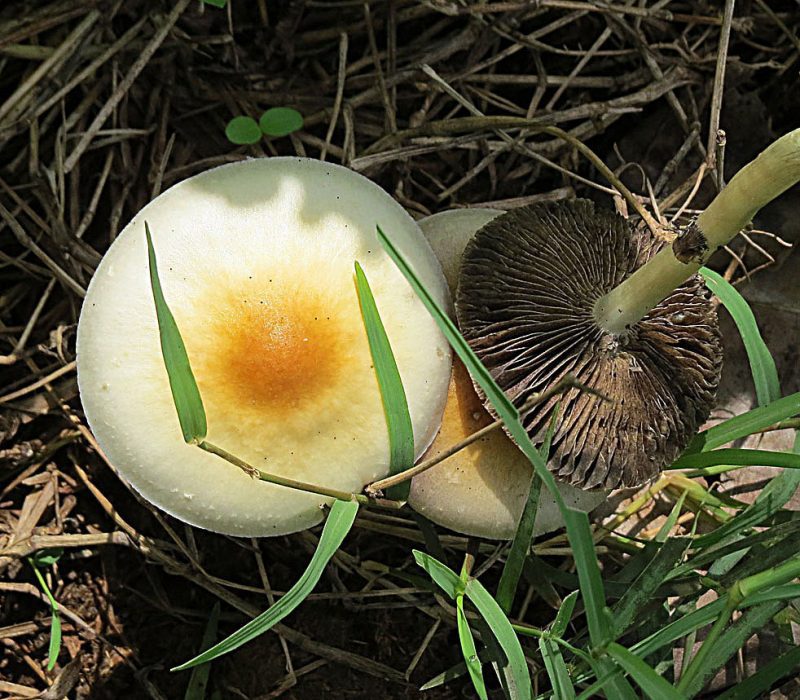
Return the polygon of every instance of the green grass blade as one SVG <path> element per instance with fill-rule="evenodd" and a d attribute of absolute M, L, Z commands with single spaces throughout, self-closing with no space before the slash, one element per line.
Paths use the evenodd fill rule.
<path fill-rule="evenodd" d="M 763 406 L 780 398 L 781 392 L 775 362 L 759 331 L 754 314 L 747 303 L 737 290 L 719 274 L 707 268 L 701 268 L 700 272 L 709 288 L 720 300 L 731 315 L 741 335 L 748 358 L 756 390 L 758 405 Z"/>
<path fill-rule="evenodd" d="M 630 651 L 643 659 L 676 640 L 684 637 L 715 621 L 723 611 L 727 601 L 726 595 L 669 623 L 656 632 L 632 646 Z M 800 597 L 800 584 L 790 584 L 755 594 L 744 601 L 740 607 L 752 607 L 775 601 L 787 601 Z"/>
<path fill-rule="evenodd" d="M 567 530 L 577 569 L 581 592 L 585 606 L 590 637 L 594 646 L 600 647 L 612 638 L 611 620 L 606 608 L 605 593 L 590 528 L 588 517 L 586 513 L 567 510 L 566 524 Z"/>
<path fill-rule="evenodd" d="M 751 606 L 766 602 L 777 601 L 788 601 L 800 599 L 800 584 L 784 584 L 753 594 L 746 599 L 739 607 Z"/>
<path fill-rule="evenodd" d="M 738 683 L 733 687 L 718 696 L 716 700 L 755 700 L 771 689 L 776 682 L 786 677 L 800 666 L 800 646 L 794 648 L 770 662 L 751 676 Z"/>
<path fill-rule="evenodd" d="M 688 494 L 688 490 L 684 490 L 678 500 L 673 507 L 670 513 L 654 539 L 655 542 L 662 543 L 666 542 L 669 538 L 671 533 L 675 527 L 682 511 L 684 503 Z"/>
<path fill-rule="evenodd" d="M 684 637 L 714 621 L 724 609 L 726 598 L 720 598 L 669 623 L 656 632 L 631 647 L 632 653 L 644 658 L 674 641 Z"/>
<path fill-rule="evenodd" d="M 800 486 L 800 471 L 794 470 L 786 470 L 772 478 L 765 488 L 761 491 L 754 502 L 744 510 L 722 526 L 711 532 L 696 539 L 694 543 L 695 547 L 701 549 L 736 537 L 745 530 L 759 524 L 779 511 L 789 500 Z M 800 431 L 797 431 L 793 450 L 794 455 L 800 454 Z"/>
<path fill-rule="evenodd" d="M 461 572 L 459 577 L 461 584 L 456 596 L 457 626 L 460 644 L 466 668 L 476 692 L 481 700 L 488 700 L 482 669 L 482 665 L 475 644 L 472 632 L 466 614 L 464 606 L 464 588 L 469 577 L 468 562 L 470 557 L 465 557 Z M 490 638 L 492 633 L 487 630 Z"/>
<path fill-rule="evenodd" d="M 502 572 L 497 591 L 497 602 L 506 614 L 510 613 L 522 571 L 525 559 L 528 554 L 533 538 L 534 528 L 542 482 L 535 472 L 532 476 L 528 497 Z"/>
<path fill-rule="evenodd" d="M 727 587 L 755 575 L 763 575 L 761 580 L 765 580 L 772 585 L 778 585 L 786 581 L 776 581 L 781 570 L 786 571 L 784 567 L 791 566 L 793 561 L 797 564 L 797 530 L 790 536 L 773 541 L 766 546 L 762 545 L 750 550 L 750 556 L 742 557 L 740 561 L 733 557 L 734 565 L 729 567 L 724 566 L 728 558 L 723 557 L 722 562 L 716 561 L 707 574 Z M 779 530 L 781 526 L 773 526 L 763 531 L 768 534 L 775 530 Z M 755 589 L 744 587 L 742 593 L 754 593 Z M 748 581 L 748 585 L 752 585 L 757 579 Z M 769 571 L 773 575 L 764 575 Z M 793 525 L 799 524 L 795 521 Z"/>
<path fill-rule="evenodd" d="M 504 611 L 509 615 L 512 606 L 525 560 L 529 553 L 534 534 L 534 530 L 542 483 L 541 478 L 534 472 L 531 480 L 528 497 L 519 522 L 505 563 L 501 575 L 497 591 L 497 602 Z M 557 422 L 558 410 L 557 405 L 551 420 L 540 453 L 545 461 L 549 457 L 550 446 Z"/>
<path fill-rule="evenodd" d="M 378 225 L 376 234 L 387 253 L 404 275 L 475 380 L 484 392 L 514 440 L 529 460 L 556 502 L 567 527 L 568 538 L 574 551 L 593 644 L 600 645 L 610 638 L 610 622 L 606 614 L 602 584 L 587 515 L 568 509 L 544 460 L 531 441 L 520 421 L 518 412 L 471 349 L 452 321 L 439 307 L 386 235 Z"/>
<path fill-rule="evenodd" d="M 551 633 L 558 637 L 563 637 L 572 618 L 576 604 L 579 595 L 579 591 L 573 591 L 565 597 L 560 606 L 555 619 L 551 627 Z"/>
<path fill-rule="evenodd" d="M 600 697 L 597 693 L 613 683 L 615 679 L 621 677 L 622 671 L 620 667 L 609 663 L 601 672 L 599 668 L 593 668 L 600 673 L 595 673 L 598 679 L 585 689 L 578 695 L 577 700 L 595 700 Z M 606 698 L 614 697 L 606 694 Z M 634 700 L 640 699 L 634 695 Z"/>
<path fill-rule="evenodd" d="M 456 595 L 457 625 L 460 643 L 467 670 L 469 674 L 476 692 L 480 700 L 488 700 L 481 664 L 470 627 L 464 609 L 464 594 L 460 593 Z"/>
<path fill-rule="evenodd" d="M 730 419 L 698 434 L 689 445 L 684 455 L 716 449 L 727 443 L 750 435 L 800 413 L 800 392 L 789 395 Z"/>
<path fill-rule="evenodd" d="M 574 700 L 575 696 L 575 690 L 562 654 L 558 645 L 550 639 L 540 638 L 538 643 L 544 665 L 552 686 L 554 697 L 560 700 Z"/>
<path fill-rule="evenodd" d="M 417 564 L 427 572 L 435 584 L 439 586 L 451 599 L 455 599 L 456 595 L 460 592 L 463 586 L 460 578 L 453 570 L 426 553 L 416 550 L 411 550 Z"/>
<path fill-rule="evenodd" d="M 427 552 L 440 561 L 447 564 L 448 558 L 435 527 L 433 523 L 422 515 L 411 509 L 410 515 L 415 522 L 422 535 Z"/>
<path fill-rule="evenodd" d="M 47 670 L 52 671 L 56 664 L 60 650 L 62 638 L 62 630 L 58 604 L 54 597 L 41 572 L 33 558 L 29 558 L 32 567 L 38 582 L 42 590 L 45 594 L 51 607 L 51 623 L 48 656 Z"/>
<path fill-rule="evenodd" d="M 633 622 L 637 615 L 653 598 L 654 593 L 663 583 L 666 576 L 680 560 L 689 543 L 687 539 L 674 538 L 666 541 L 658 550 L 653 558 L 631 585 L 623 598 L 618 601 L 613 610 L 614 638 L 618 638 Z"/>
<path fill-rule="evenodd" d="M 540 638 L 538 643 L 541 655 L 556 698 L 563 698 L 567 700 L 573 700 L 575 696 L 575 690 L 559 644 L 552 639 Z M 559 608 L 550 630 L 551 634 L 559 638 L 563 637 L 571 620 L 576 604 L 580 592 L 574 591 L 565 597 Z"/>
<path fill-rule="evenodd" d="M 755 605 L 747 609 L 738 620 L 728 627 L 724 632 L 715 642 L 693 675 L 691 682 L 684 684 L 683 689 L 688 697 L 693 697 L 701 691 L 707 682 L 746 642 L 750 637 L 764 626 L 786 603 L 781 600 Z"/>
<path fill-rule="evenodd" d="M 211 662 L 195 666 L 192 671 L 186 691 L 184 696 L 184 700 L 205 700 L 211 666 Z M 205 628 L 200 648 L 201 652 L 211 647 L 216 639 L 220 612 L 220 605 L 218 601 L 213 607 Z"/>
<path fill-rule="evenodd" d="M 436 302 L 418 279 L 413 271 L 378 225 L 377 230 L 378 238 L 387 253 L 404 275 L 415 292 L 431 314 L 454 349 L 484 391 L 490 388 L 492 395 L 490 399 L 503 420 L 505 415 L 518 417 L 518 412 L 511 402 L 496 385 L 489 372 L 477 358 L 450 318 L 439 307 Z"/>
<path fill-rule="evenodd" d="M 754 449 L 722 448 L 683 456 L 671 465 L 668 469 L 693 469 L 704 470 L 721 465 L 736 467 L 753 466 L 767 466 L 800 469 L 800 455 L 789 452 L 782 452 Z"/>
<path fill-rule="evenodd" d="M 184 343 L 172 313 L 164 297 L 158 273 L 156 257 L 148 224 L 145 221 L 145 226 L 151 285 L 157 316 L 162 354 L 174 402 L 185 441 L 190 444 L 197 444 L 205 438 L 207 433 L 206 417 L 201 397 L 189 361 Z"/>
<path fill-rule="evenodd" d="M 462 677 L 467 673 L 466 664 L 462 661 L 437 674 L 418 687 L 420 691 L 425 691 L 440 687 L 452 681 Z"/>
<path fill-rule="evenodd" d="M 514 684 L 511 690 L 511 697 L 523 700 L 529 700 L 532 696 L 532 685 L 526 660 L 518 638 L 507 617 L 498 604 L 481 582 L 476 579 L 472 579 L 467 582 L 465 590 L 466 595 L 480 613 L 489 626 L 497 641 L 507 658 L 511 674 L 511 679 Z"/>
<path fill-rule="evenodd" d="M 367 279 L 360 264 L 355 262 L 356 286 L 362 317 L 379 386 L 389 436 L 390 450 L 390 473 L 395 474 L 411 467 L 414 461 L 414 441 L 413 428 L 407 402 L 407 398 L 393 352 Z M 403 500 L 407 499 L 411 481 L 407 481 L 389 489 L 388 494 L 392 499 Z"/>
<path fill-rule="evenodd" d="M 631 676 L 647 697 L 653 700 L 686 700 L 686 697 L 676 690 L 673 686 L 660 676 L 640 658 L 622 646 L 616 643 L 610 643 L 607 648 L 609 655 Z"/>
<path fill-rule="evenodd" d="M 532 693 L 532 686 L 524 654 L 518 638 L 505 614 L 491 595 L 477 579 L 469 580 L 465 585 L 458 575 L 448 567 L 420 550 L 412 550 L 416 563 L 426 570 L 436 584 L 450 597 L 454 599 L 463 591 L 479 612 L 489 627 L 506 657 L 511 673 L 511 680 L 514 686 L 510 689 L 512 698 L 519 698 L 523 700 L 530 700 Z"/>
<path fill-rule="evenodd" d="M 316 585 L 329 561 L 336 552 L 352 527 L 358 511 L 358 502 L 335 500 L 324 526 L 317 547 L 307 568 L 295 585 L 274 605 L 215 646 L 171 670 L 175 671 L 182 670 L 210 661 L 239 647 L 268 630 L 287 616 L 309 595 Z"/>

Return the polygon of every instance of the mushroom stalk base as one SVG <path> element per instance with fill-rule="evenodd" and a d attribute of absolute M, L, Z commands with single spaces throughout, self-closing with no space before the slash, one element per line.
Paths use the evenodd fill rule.
<path fill-rule="evenodd" d="M 735 175 L 731 181 L 717 196 L 696 221 L 689 225 L 670 247 L 665 248 L 618 286 L 597 301 L 594 311 L 597 324 L 608 333 L 619 335 L 635 324 L 679 286 L 699 270 L 717 250 L 725 245 L 745 227 L 760 209 L 800 180 L 800 128 L 778 139 Z"/>

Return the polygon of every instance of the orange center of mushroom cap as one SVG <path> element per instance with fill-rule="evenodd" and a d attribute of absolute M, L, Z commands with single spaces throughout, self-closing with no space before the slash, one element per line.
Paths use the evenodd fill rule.
<path fill-rule="evenodd" d="M 195 329 L 204 329 L 186 338 L 187 348 L 202 396 L 210 412 L 228 414 L 226 418 L 251 409 L 264 419 L 285 421 L 313 410 L 315 400 L 319 400 L 321 409 L 325 398 L 355 367 L 354 343 L 358 310 L 354 287 L 350 299 L 342 301 L 340 294 L 325 294 L 320 290 L 302 284 L 313 285 L 314 280 L 288 284 L 268 277 L 263 280 L 246 280 L 246 284 L 224 284 L 223 291 L 217 287 L 209 297 L 194 305 Z"/>

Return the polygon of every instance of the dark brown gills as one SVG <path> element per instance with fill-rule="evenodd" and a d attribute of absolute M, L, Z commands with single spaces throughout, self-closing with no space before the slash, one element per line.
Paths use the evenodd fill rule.
<path fill-rule="evenodd" d="M 456 304 L 458 321 L 465 338 L 515 405 L 520 406 L 533 394 L 547 389 L 569 373 L 608 397 L 609 401 L 573 388 L 524 414 L 523 424 L 535 442 L 542 439 L 556 402 L 562 401 L 549 468 L 564 481 L 583 488 L 613 488 L 643 485 L 679 456 L 712 408 L 721 370 L 722 352 L 716 313 L 701 277 L 692 277 L 639 322 L 619 337 L 600 330 L 593 317 L 594 304 L 656 253 L 662 243 L 653 240 L 649 232 L 637 232 L 626 220 L 585 200 L 526 206 L 494 219 L 477 233 L 464 252 Z"/>

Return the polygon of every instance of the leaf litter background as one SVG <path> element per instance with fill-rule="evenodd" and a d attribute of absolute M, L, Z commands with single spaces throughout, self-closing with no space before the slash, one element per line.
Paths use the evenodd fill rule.
<path fill-rule="evenodd" d="M 344 163 L 380 183 L 415 216 L 476 204 L 504 208 L 579 195 L 625 209 L 590 165 L 567 144 L 536 132 L 535 125 L 558 125 L 589 145 L 637 193 L 656 200 L 663 215 L 683 222 L 712 197 L 721 176 L 729 176 L 777 135 L 796 127 L 800 106 L 800 5 L 794 1 L 601 3 L 570 0 L 529 2 L 233 0 L 222 10 L 191 1 L 9 1 L 0 6 L 0 643 L 0 691 L 34 698 L 58 676 L 77 698 L 182 698 L 189 676 L 165 670 L 197 652 L 213 602 L 222 600 L 221 629 L 231 631 L 293 584 L 316 545 L 316 530 L 273 540 L 237 540 L 189 528 L 145 505 L 122 484 L 95 451 L 81 415 L 74 372 L 74 338 L 81 297 L 95 266 L 117 231 L 152 197 L 182 179 L 212 166 L 252 156 L 297 154 Z M 412 518 L 363 513 L 311 599 L 273 632 L 212 665 L 211 684 L 224 697 L 421 697 L 418 686 L 460 659 L 454 615 L 411 579 L 385 574 L 386 568 L 418 575 L 409 550 L 423 539 Z M 747 239 L 740 237 L 712 265 L 737 284 L 750 302 L 779 369 L 784 393 L 800 390 L 800 218 L 800 192 L 795 188 L 760 215 Z M 228 120 L 278 106 L 291 106 L 304 114 L 305 128 L 290 136 L 240 148 L 224 139 Z M 755 406 L 754 389 L 737 332 L 723 310 L 727 355 L 717 420 Z M 65 550 L 48 574 L 62 611 L 64 646 L 54 673 L 45 671 L 50 614 L 25 555 L 54 546 Z M 776 650 L 776 631 L 767 627 L 712 685 L 717 689 L 734 683 Z M 656 531 L 680 493 L 668 488 L 617 529 L 642 536 Z M 544 590 L 523 584 L 513 616 L 543 626 L 555 616 Z M 751 501 L 771 470 L 748 467 L 710 486 Z M 477 564 L 490 591 L 496 584 L 502 547 L 483 542 Z M 571 569 L 564 536 L 554 535 L 536 547 L 554 567 Z M 610 576 L 625 558 L 610 542 L 599 542 L 602 564 Z M 466 538 L 439 532 L 455 567 L 468 546 Z M 425 693 L 428 698 L 471 697 L 468 680 Z M 758 447 L 786 450 L 792 436 L 786 430 L 762 435 Z M 797 694 L 799 685 L 790 681 L 782 695 Z"/>

